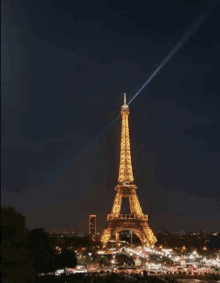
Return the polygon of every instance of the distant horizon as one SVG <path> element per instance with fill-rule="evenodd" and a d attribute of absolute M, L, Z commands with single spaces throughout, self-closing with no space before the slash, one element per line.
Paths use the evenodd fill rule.
<path fill-rule="evenodd" d="M 72 230 L 67 231 L 69 230 L 62 230 L 56 229 L 58 232 L 63 231 L 63 232 L 65 231 L 71 233 L 75 232 L 79 232 L 79 233 L 81 232 L 85 234 L 88 234 L 88 232 L 76 230 L 72 231 Z M 181 230 L 181 232 L 177 232 L 164 230 L 157 230 L 157 232 L 161 232 L 176 233 L 181 234 L 182 232 Z M 207 233 L 220 233 L 219 231 L 215 230 L 207 230 Z M 194 231 L 186 232 L 184 230 L 183 233 L 202 233 L 198 231 Z M 42 228 L 35 228 L 38 229 L 44 229 Z M 48 231 L 50 232 L 53 230 Z M 100 235 L 100 232 L 96 232 L 99 233 Z M 128 229 L 127 231 L 129 231 Z"/>
<path fill-rule="evenodd" d="M 164 232 L 181 234 L 198 233 L 199 233 L 203 230 L 206 230 L 208 234 L 209 233 L 219 233 L 219 231 L 212 229 L 208 229 L 205 227 L 204 226 L 196 230 L 186 230 L 180 229 L 175 231 L 173 230 L 169 230 L 162 226 L 158 226 L 154 231 L 156 234 L 160 232 Z M 80 229 L 77 230 L 77 228 L 68 226 L 64 226 L 56 228 L 52 227 L 49 228 L 41 227 L 28 228 L 26 223 L 25 227 L 29 230 L 38 229 L 43 229 L 47 232 L 50 233 L 54 233 L 56 229 L 56 233 L 59 232 L 63 233 L 65 231 L 69 233 L 75 232 L 79 232 L 84 234 L 88 234 L 88 230 Z M 24 213 L 19 210 L 18 210 L 13 206 L 4 206 L 4 205 L 1 207 L 12 207 L 14 208 L 16 212 L 21 213 L 25 218 L 26 221 L 25 213 Z M 105 226 L 101 227 L 101 228 L 97 226 L 97 233 L 101 233 Z M 98 218 L 97 220 L 97 225 L 98 223 Z M 123 230 L 121 231 L 125 231 L 127 230 Z"/>
<path fill-rule="evenodd" d="M 16 207 L 8 205 L 9 206 L 1 205 L 1 207 L 12 207 L 14 208 L 16 212 L 21 213 L 25 218 L 26 223 L 25 225 L 26 229 L 30 230 L 37 229 L 44 229 L 46 232 L 51 233 L 57 232 L 61 232 L 61 233 L 65 231 L 69 233 L 74 232 L 80 232 L 86 234 L 88 234 L 88 228 L 86 229 L 78 229 L 74 227 L 69 226 L 55 227 L 57 228 L 51 227 L 47 228 L 42 226 L 34 227 L 28 227 L 26 219 L 25 213 L 16 208 Z M 187 229 L 189 230 L 178 229 L 176 230 L 168 229 L 167 230 L 165 226 L 158 225 L 160 226 L 154 228 L 153 230 L 156 234 L 161 231 L 162 232 L 174 233 L 181 234 L 195 233 L 199 233 L 203 230 L 207 230 L 207 233 L 218 233 L 220 232 L 216 230 L 212 228 L 212 229 L 207 228 L 203 226 L 200 228 L 193 230 Z M 106 226 L 100 227 L 98 224 L 98 217 L 97 219 L 97 233 L 101 233 L 102 231 Z M 152 218 L 150 221 L 152 222 Z"/>
<path fill-rule="evenodd" d="M 161 230 L 157 230 L 157 232 L 161 232 L 176 233 L 180 234 L 183 233 L 202 233 L 199 231 L 192 231 L 184 232 L 186 231 L 177 232 L 173 231 Z M 55 230 L 59 231 L 63 231 L 63 232 L 65 231 L 70 233 L 73 232 L 84 232 L 82 233 L 88 234 L 88 232 L 77 230 L 71 231 L 73 230 L 68 230 L 64 229 L 64 230 L 55 229 L 54 232 Z M 207 230 L 207 233 L 220 233 L 219 231 L 215 230 Z M 98 230 L 97 233 L 100 233 Z M 48 231 L 50 232 L 53 230 Z M 129 231 L 128 229 L 127 231 Z"/>

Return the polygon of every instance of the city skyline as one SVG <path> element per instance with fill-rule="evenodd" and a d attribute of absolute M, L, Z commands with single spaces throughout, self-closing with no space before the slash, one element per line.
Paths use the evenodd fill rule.
<path fill-rule="evenodd" d="M 172 1 L 172 6 L 176 13 L 172 13 L 165 3 L 161 5 L 159 14 L 157 4 L 151 3 L 148 8 L 134 7 L 131 3 L 114 5 L 103 2 L 94 13 L 86 12 L 82 4 L 49 2 L 36 5 L 29 3 L 24 5 L 18 0 L 13 4 L 18 8 L 13 10 L 10 3 L 3 3 L 2 26 L 2 67 L 4 71 L 2 75 L 2 206 L 13 206 L 25 215 L 28 228 L 60 229 L 61 227 L 87 231 L 89 214 L 97 214 L 97 231 L 101 232 L 106 222 L 106 215 L 110 212 L 115 192 L 114 187 L 117 181 L 119 165 L 120 119 L 99 139 L 91 143 L 119 114 L 124 91 L 129 101 L 148 78 L 162 60 L 166 57 L 199 14 L 206 10 L 207 3 L 203 1 L 190 5 L 185 1 Z M 202 25 L 180 49 L 130 106 L 131 111 L 130 120 L 131 152 L 135 181 L 138 188 L 138 194 L 143 211 L 149 215 L 149 223 L 153 230 L 184 231 L 197 231 L 205 226 L 209 230 L 216 230 L 220 217 L 219 179 L 220 167 L 219 149 L 220 139 L 218 133 L 220 116 L 219 75 L 219 55 L 218 18 L 217 9 L 212 9 L 207 15 Z"/>

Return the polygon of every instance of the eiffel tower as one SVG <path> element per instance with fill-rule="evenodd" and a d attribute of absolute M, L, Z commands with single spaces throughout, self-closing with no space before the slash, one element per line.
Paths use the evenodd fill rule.
<path fill-rule="evenodd" d="M 133 232 L 141 239 L 142 245 L 146 246 L 150 246 L 154 245 L 157 240 L 148 224 L 148 215 L 143 214 L 136 192 L 137 187 L 134 183 L 133 171 L 132 169 L 130 148 L 129 125 L 128 121 L 129 111 L 129 107 L 126 103 L 126 94 L 124 94 L 124 104 L 121 109 L 122 122 L 121 137 L 120 162 L 118 182 L 117 186 L 115 187 L 116 193 L 111 213 L 107 215 L 107 227 L 103 231 L 101 235 L 101 241 L 105 247 L 109 241 L 109 240 L 114 239 L 117 241 L 119 240 L 119 232 L 123 230 L 128 230 Z M 122 198 L 128 198 L 130 207 L 130 214 L 121 214 Z"/>

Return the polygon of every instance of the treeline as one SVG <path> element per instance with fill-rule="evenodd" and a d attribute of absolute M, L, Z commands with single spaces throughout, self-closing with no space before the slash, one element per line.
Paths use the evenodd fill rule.
<path fill-rule="evenodd" d="M 57 244 L 57 240 L 51 237 L 42 229 L 27 230 L 25 226 L 26 222 L 25 217 L 20 213 L 16 212 L 13 207 L 5 208 L 4 206 L 1 210 L 1 276 L 2 282 L 8 283 L 27 282 L 35 282 L 36 276 L 41 273 L 45 273 L 54 272 L 58 269 L 64 269 L 67 267 L 75 267 L 77 264 L 77 259 L 75 253 L 69 249 L 63 248 L 61 253 L 58 253 L 55 248 Z"/>
<path fill-rule="evenodd" d="M 184 246 L 187 248 L 197 248 L 202 250 L 205 247 L 212 249 L 220 249 L 220 236 L 218 235 L 210 235 L 208 236 L 203 234 L 197 235 L 188 234 L 186 235 L 178 235 L 158 233 L 157 236 L 157 241 L 158 239 L 157 245 L 164 245 L 162 246 L 167 247 L 176 248 L 174 247 L 180 248 Z"/>
<path fill-rule="evenodd" d="M 98 237 L 94 240 L 89 236 L 81 237 L 77 237 L 71 236 L 73 237 L 63 236 L 57 236 L 53 235 L 55 236 L 50 237 L 54 239 L 53 241 L 57 243 L 57 247 L 58 246 L 61 248 L 72 248 L 73 250 L 76 249 L 86 248 L 86 250 L 87 252 L 92 251 L 95 246 L 97 247 L 101 247 L 102 245 Z"/>
<path fill-rule="evenodd" d="M 53 236 L 54 240 L 60 247 L 65 248 L 70 247 L 70 246 L 78 248 L 83 247 L 89 247 L 92 241 L 90 240 L 89 236 L 81 237 L 67 237 L 63 236 L 62 238 L 59 236 Z"/>
<path fill-rule="evenodd" d="M 157 237 L 157 241 L 156 245 L 158 246 L 163 245 L 161 246 L 167 247 L 176 248 L 174 247 L 180 248 L 184 246 L 187 248 L 193 248 L 202 249 L 206 246 L 207 248 L 214 249 L 220 249 L 220 236 L 216 235 L 209 235 L 209 236 L 201 234 L 202 235 L 191 235 L 193 234 L 181 235 L 168 233 L 166 234 L 162 233 L 158 233 L 156 237 Z M 88 236 L 82 238 L 76 237 L 67 237 L 63 236 L 62 238 L 59 236 L 54 236 L 52 241 L 56 242 L 59 247 L 64 248 L 72 247 L 73 248 L 80 248 L 84 247 L 87 248 L 87 251 L 94 246 L 102 246 L 102 243 L 99 241 L 92 241 L 90 237 Z M 139 239 L 133 232 L 132 240 L 133 244 L 141 244 Z M 120 240 L 124 240 L 130 243 L 131 241 L 131 236 L 123 235 Z"/>

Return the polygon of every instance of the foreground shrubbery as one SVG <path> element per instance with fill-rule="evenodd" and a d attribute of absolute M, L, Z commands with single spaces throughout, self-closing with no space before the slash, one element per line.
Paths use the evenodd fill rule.
<path fill-rule="evenodd" d="M 6 208 L 2 207 L 1 210 L 1 281 L 6 283 L 16 283 L 36 282 L 37 274 L 42 273 L 54 272 L 58 269 L 66 268 L 65 266 L 75 267 L 77 264 L 77 260 L 74 252 L 64 248 L 60 254 L 55 254 L 54 243 L 51 243 L 49 235 L 42 229 L 35 229 L 30 231 L 25 228 L 25 218 L 22 214 L 17 212 L 12 207 Z"/>

